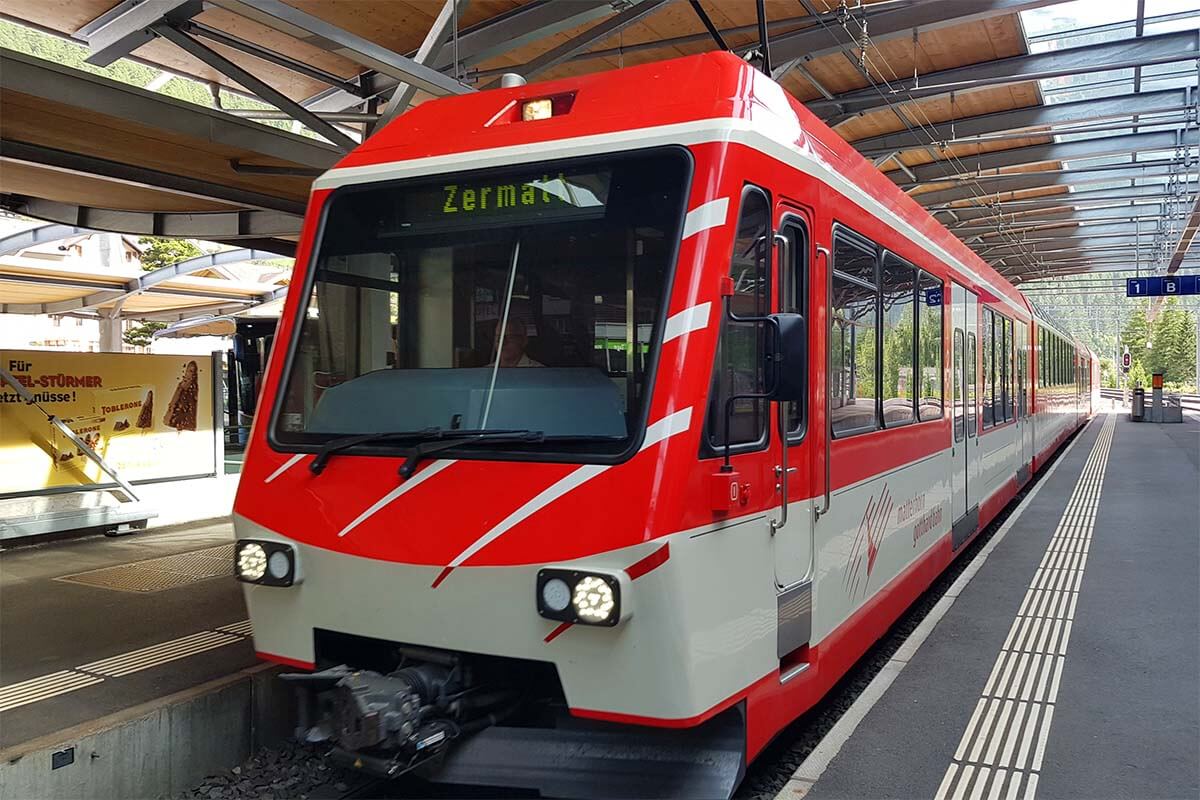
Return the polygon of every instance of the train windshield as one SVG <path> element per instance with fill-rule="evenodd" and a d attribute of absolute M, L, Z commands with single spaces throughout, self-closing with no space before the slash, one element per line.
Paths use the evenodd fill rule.
<path fill-rule="evenodd" d="M 283 446 L 318 446 L 336 437 L 370 433 L 500 430 L 537 431 L 545 436 L 495 445 L 499 450 L 539 454 L 617 456 L 628 450 L 642 428 L 671 270 L 680 235 L 690 164 L 686 152 L 674 149 L 446 175 L 436 178 L 341 189 L 330 199 L 314 257 L 311 284 L 288 362 L 273 426 L 274 439 Z M 402 449 L 404 437 L 387 441 Z"/>

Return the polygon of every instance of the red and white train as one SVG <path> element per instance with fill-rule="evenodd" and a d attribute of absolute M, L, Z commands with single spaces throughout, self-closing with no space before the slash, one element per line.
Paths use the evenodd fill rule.
<path fill-rule="evenodd" d="M 433 781 L 533 787 L 553 796 L 728 794 L 764 745 L 828 691 L 1090 415 L 1098 398 L 1096 359 L 1067 334 L 1039 318 L 1017 290 L 768 77 L 730 54 L 712 53 L 615 71 L 426 102 L 377 133 L 315 182 L 289 294 L 236 502 L 237 558 L 260 656 L 301 670 L 288 677 L 306 690 L 304 730 L 349 763 L 393 776 L 414 769 Z"/>

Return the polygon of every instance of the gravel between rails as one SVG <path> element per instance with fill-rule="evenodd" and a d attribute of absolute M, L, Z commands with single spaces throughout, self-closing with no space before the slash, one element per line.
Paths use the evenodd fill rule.
<path fill-rule="evenodd" d="M 830 691 L 814 708 L 783 730 L 749 767 L 745 777 L 734 796 L 735 800 L 773 800 L 800 765 L 904 642 L 1030 491 L 1041 481 L 1046 469 L 1055 462 L 1078 433 L 1067 439 L 1045 466 L 962 552 L 889 630 Z"/>
<path fill-rule="evenodd" d="M 772 800 L 799 766 L 876 675 L 1010 514 L 1046 473 L 1043 469 L 963 552 L 815 708 L 786 728 L 761 754 L 749 768 L 734 800 Z M 341 800 L 345 798 L 464 797 L 497 797 L 495 790 L 443 787 L 408 780 L 382 781 L 323 762 L 322 748 L 295 742 L 290 742 L 260 751 L 242 765 L 207 778 L 193 790 L 177 796 L 176 800 Z M 1057 460 L 1069 442 L 1069 438 L 1046 466 Z"/>

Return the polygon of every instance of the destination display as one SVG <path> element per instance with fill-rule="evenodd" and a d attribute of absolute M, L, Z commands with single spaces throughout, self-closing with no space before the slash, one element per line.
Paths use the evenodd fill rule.
<path fill-rule="evenodd" d="M 515 225 L 533 224 L 602 217 L 606 208 L 611 180 L 611 170 L 605 169 L 582 172 L 543 172 L 499 178 L 475 178 L 468 176 L 455 180 L 448 177 L 433 185 L 413 187 L 398 193 L 389 235 L 398 235 L 494 224 Z"/>

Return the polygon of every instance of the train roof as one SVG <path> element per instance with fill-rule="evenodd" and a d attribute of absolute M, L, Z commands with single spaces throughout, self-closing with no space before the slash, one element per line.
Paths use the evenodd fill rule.
<path fill-rule="evenodd" d="M 513 162 L 522 160 L 523 150 L 554 141 L 586 138 L 597 152 L 635 145 L 637 131 L 725 120 L 751 127 L 800 155 L 816 161 L 882 204 L 894 216 L 893 224 L 909 228 L 950 257 L 942 259 L 987 301 L 1002 303 L 1032 317 L 1032 310 L 1020 292 L 851 146 L 767 76 L 730 52 L 712 52 L 603 72 L 431 100 L 417 106 L 367 139 L 314 184 L 317 189 L 377 178 L 369 167 L 398 162 L 437 160 L 459 153 L 502 148 Z M 522 101 L 555 97 L 567 110 L 548 119 L 520 122 Z"/>

